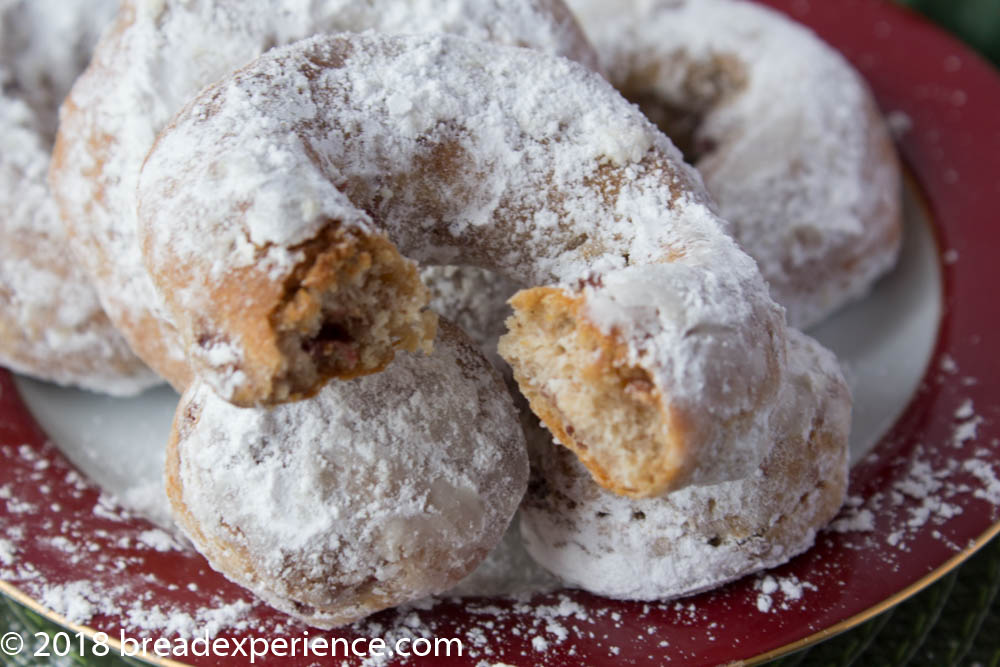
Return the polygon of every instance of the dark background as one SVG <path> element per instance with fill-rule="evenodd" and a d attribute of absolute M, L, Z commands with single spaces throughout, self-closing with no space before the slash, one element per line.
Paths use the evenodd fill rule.
<path fill-rule="evenodd" d="M 937 23 L 960 36 L 965 42 L 974 47 L 992 60 L 994 64 L 1000 65 L 1000 0 L 900 0 L 900 4 L 907 5 L 923 13 Z"/>

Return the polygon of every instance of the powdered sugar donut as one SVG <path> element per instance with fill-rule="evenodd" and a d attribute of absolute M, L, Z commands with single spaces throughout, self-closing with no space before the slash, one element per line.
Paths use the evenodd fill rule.
<path fill-rule="evenodd" d="M 866 294 L 875 280 L 895 264 L 901 232 L 901 178 L 896 154 L 883 120 L 865 83 L 844 58 L 806 29 L 770 9 L 743 0 L 632 0 L 611 3 L 600 0 L 571 0 L 571 4 L 598 49 L 611 81 L 677 141 L 697 166 L 741 246 L 756 259 L 777 301 L 786 307 L 791 326 L 808 327 L 852 299 Z"/>
<path fill-rule="evenodd" d="M 328 627 L 349 623 L 375 611 L 446 590 L 470 572 L 500 540 L 524 493 L 528 474 L 527 455 L 512 403 L 496 372 L 458 330 L 444 325 L 432 357 L 403 354 L 385 372 L 351 381 L 331 383 L 313 398 L 266 410 L 237 408 L 217 397 L 204 383 L 196 382 L 181 398 L 167 456 L 167 489 L 175 519 L 216 569 L 278 608 L 315 626 Z"/>
<path fill-rule="evenodd" d="M 613 598 L 655 600 L 694 594 L 759 570 L 781 564 L 812 546 L 817 531 L 835 515 L 843 501 L 847 483 L 847 440 L 850 423 L 850 396 L 833 355 L 802 334 L 790 332 L 789 381 L 783 389 L 780 405 L 764 428 L 777 444 L 758 471 L 745 479 L 712 486 L 689 488 L 655 499 L 631 500 L 606 492 L 593 483 L 581 465 L 562 448 L 535 442 L 537 464 L 521 513 L 521 530 L 527 549 L 536 561 L 570 585 Z"/>
<path fill-rule="evenodd" d="M 249 3 L 233 0 L 126 0 L 114 27 L 98 47 L 93 64 L 78 81 L 64 107 L 53 163 L 52 183 L 64 217 L 78 239 L 80 255 L 95 282 L 106 310 L 141 356 L 181 391 L 192 378 L 179 337 L 164 314 L 157 294 L 143 266 L 135 230 L 135 191 L 139 169 L 155 137 L 172 115 L 200 89 L 274 46 L 319 33 L 369 29 L 405 32 L 450 32 L 553 51 L 596 67 L 595 56 L 561 0 L 262 0 Z"/>
<path fill-rule="evenodd" d="M 9 76 L 5 84 L 5 93 L 22 100 L 32 111 L 44 133 L 46 141 L 51 145 L 58 121 L 58 108 L 75 80 L 88 64 L 93 49 L 102 31 L 111 24 L 119 3 L 114 0 L 0 0 L 0 61 Z"/>
<path fill-rule="evenodd" d="M 118 1 L 7 0 L 0 3 L 0 165 L 0 365 L 46 380 L 117 395 L 132 395 L 160 381 L 133 353 L 104 313 L 86 275 L 70 257 L 71 241 L 67 238 L 46 181 L 50 153 L 56 130 L 56 110 L 72 81 L 84 68 L 100 29 L 110 23 Z"/>
<path fill-rule="evenodd" d="M 783 317 L 751 259 L 740 251 L 715 217 L 695 172 L 684 164 L 673 145 L 598 75 L 570 61 L 539 53 L 445 36 L 392 36 L 367 34 L 314 38 L 269 53 L 198 95 L 157 139 L 140 177 L 140 227 L 145 259 L 201 377 L 225 398 L 240 404 L 269 403 L 308 394 L 330 376 L 346 377 L 383 368 L 397 348 L 430 341 L 425 291 L 412 260 L 433 264 L 474 263 L 536 287 L 515 298 L 511 334 L 500 343 L 534 409 L 610 488 L 637 495 L 656 494 L 673 485 L 735 479 L 758 465 L 770 444 L 736 437 L 767 411 L 781 382 L 785 346 Z"/>

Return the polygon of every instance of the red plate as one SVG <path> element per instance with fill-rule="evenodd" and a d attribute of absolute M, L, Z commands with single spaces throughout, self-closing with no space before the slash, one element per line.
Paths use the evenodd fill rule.
<path fill-rule="evenodd" d="M 825 531 L 813 549 L 763 578 L 752 576 L 713 592 L 675 603 L 649 604 L 615 602 L 571 590 L 526 599 L 443 601 L 429 608 L 385 612 L 351 628 L 330 634 L 308 629 L 261 604 L 209 568 L 201 556 L 178 548 L 153 526 L 99 500 L 101 492 L 81 478 L 33 421 L 6 372 L 0 377 L 0 555 L 0 590 L 59 621 L 52 607 L 91 619 L 85 633 L 107 632 L 113 640 L 216 630 L 234 651 L 239 640 L 285 638 L 303 652 L 302 638 L 431 636 L 464 640 L 463 657 L 409 660 L 418 664 L 467 665 L 502 663 L 522 665 L 716 664 L 736 660 L 764 660 L 849 628 L 921 589 L 961 562 L 1000 529 L 1000 355 L 991 347 L 989 332 L 1000 330 L 1000 300 L 993 294 L 998 239 L 996 206 L 1000 199 L 1000 76 L 977 56 L 911 12 L 877 0 L 768 0 L 842 50 L 870 81 L 883 109 L 904 112 L 914 127 L 901 138 L 901 151 L 927 198 L 943 255 L 944 315 L 930 368 L 905 413 L 869 456 L 851 470 L 851 502 L 841 516 L 841 527 L 868 528 L 859 532 Z M 188 657 L 176 658 L 186 664 L 244 665 L 247 657 Z M 310 665 L 318 659 L 311 656 L 265 660 L 266 664 Z"/>

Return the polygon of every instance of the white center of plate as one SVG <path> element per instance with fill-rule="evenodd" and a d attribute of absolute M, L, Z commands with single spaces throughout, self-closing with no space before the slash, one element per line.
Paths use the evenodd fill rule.
<path fill-rule="evenodd" d="M 850 444 L 852 464 L 864 457 L 892 427 L 910 402 L 925 373 L 936 343 L 942 312 L 942 281 L 937 249 L 928 212 L 911 182 L 907 181 L 904 191 L 904 219 L 903 244 L 898 265 L 892 272 L 877 283 L 868 297 L 839 311 L 836 315 L 807 332 L 836 353 L 851 389 L 854 401 Z"/>

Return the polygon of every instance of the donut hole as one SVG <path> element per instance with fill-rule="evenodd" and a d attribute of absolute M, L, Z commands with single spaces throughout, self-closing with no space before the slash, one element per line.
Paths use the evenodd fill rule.
<path fill-rule="evenodd" d="M 646 370 L 626 363 L 626 348 L 612 337 L 601 333 L 581 316 L 582 297 L 569 297 L 556 288 L 535 288 L 519 292 L 511 301 L 515 315 L 507 321 L 511 331 L 500 340 L 500 354 L 512 365 L 517 382 L 532 408 L 561 443 L 572 449 L 590 470 L 597 482 L 613 492 L 638 498 L 658 495 L 669 489 L 684 476 L 683 428 Z"/>
<path fill-rule="evenodd" d="M 637 104 L 650 121 L 666 134 L 681 151 L 688 162 L 694 164 L 718 148 L 718 140 L 701 132 L 708 114 L 745 88 L 749 82 L 746 66 L 736 55 L 715 52 L 703 60 L 692 60 L 688 54 L 680 51 L 671 58 L 633 67 L 620 86 L 623 95 L 632 102 Z M 681 77 L 676 76 L 678 71 L 683 73 Z"/>
<path fill-rule="evenodd" d="M 273 395 L 279 400 L 311 395 L 331 378 L 347 379 L 379 371 L 389 363 L 397 350 L 429 350 L 436 330 L 436 316 L 426 309 L 429 296 L 418 275 L 414 264 L 400 255 L 390 242 L 380 237 L 368 237 L 358 233 L 344 233 L 335 228 L 305 248 L 307 259 L 289 280 L 284 303 L 276 310 L 274 326 L 281 356 L 285 361 L 273 383 Z"/>
<path fill-rule="evenodd" d="M 629 100 L 638 105 L 642 111 L 663 133 L 667 135 L 682 153 L 686 161 L 693 164 L 709 151 L 709 146 L 696 140 L 696 132 L 702 125 L 708 109 L 693 109 L 667 103 L 655 94 L 645 93 L 626 96 Z"/>

